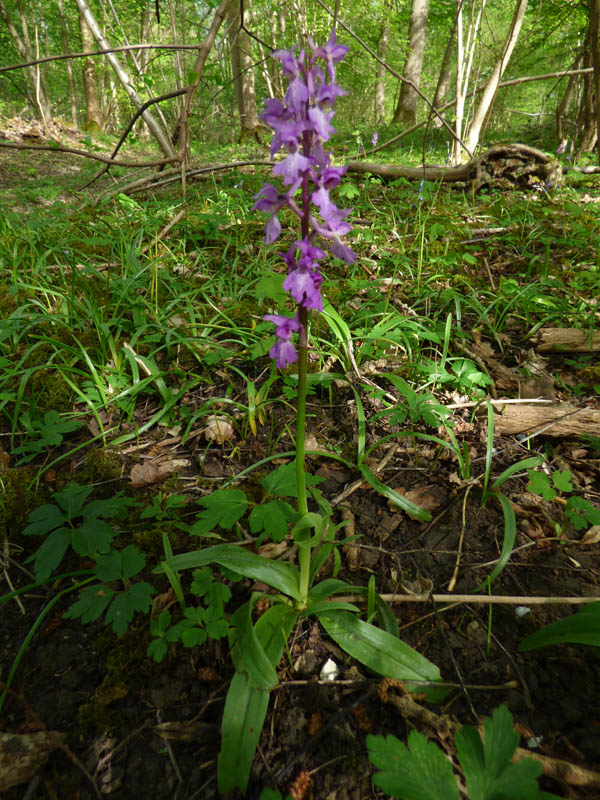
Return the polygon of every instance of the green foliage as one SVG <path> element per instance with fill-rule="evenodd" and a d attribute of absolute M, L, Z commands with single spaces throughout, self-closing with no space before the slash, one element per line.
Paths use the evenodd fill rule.
<path fill-rule="evenodd" d="M 530 635 L 520 643 L 520 651 L 526 651 L 553 644 L 561 643 L 582 644 L 591 646 L 600 647 L 600 602 L 596 602 L 581 607 L 576 613 L 553 623 Z"/>
<path fill-rule="evenodd" d="M 527 489 L 533 493 L 539 495 L 548 501 L 555 499 L 560 493 L 567 494 L 574 492 L 572 482 L 572 473 L 568 470 L 555 470 L 550 477 L 547 473 L 528 469 L 529 481 Z M 584 530 L 590 526 L 600 524 L 600 510 L 585 498 L 574 495 L 567 499 L 564 513 L 565 523 L 569 523 L 578 531 Z M 565 526 L 557 525 L 557 533 L 561 535 Z"/>
<path fill-rule="evenodd" d="M 146 654 L 157 662 L 161 662 L 167 653 L 168 643 L 180 641 L 186 647 L 200 646 L 208 638 L 219 639 L 228 635 L 230 628 L 225 612 L 225 606 L 231 597 L 230 589 L 219 580 L 214 580 L 211 568 L 204 567 L 193 572 L 190 592 L 201 599 L 202 605 L 192 607 L 183 605 L 183 618 L 171 625 L 172 617 L 170 610 L 165 610 L 155 619 L 150 619 L 150 632 L 155 638 L 148 647 Z"/>
<path fill-rule="evenodd" d="M 505 706 L 499 706 L 484 722 L 485 735 L 483 740 L 476 727 L 466 726 L 456 732 L 455 741 L 461 767 L 465 776 L 469 800 L 545 800 L 558 799 L 553 795 L 538 790 L 537 779 L 542 771 L 539 763 L 531 759 L 522 759 L 515 763 L 510 763 L 519 742 L 519 735 L 513 728 L 512 716 Z M 379 771 L 374 774 L 372 781 L 386 793 L 400 800 L 459 800 L 459 790 L 452 766 L 439 747 L 414 729 L 408 735 L 408 748 L 394 736 L 366 736 L 370 760 Z"/>
<path fill-rule="evenodd" d="M 54 494 L 54 503 L 45 505 L 33 511 L 29 516 L 29 523 L 22 533 L 26 535 L 45 536 L 44 542 L 27 561 L 33 561 L 37 581 L 44 581 L 60 563 L 70 545 L 81 557 L 95 557 L 99 554 L 107 554 L 116 532 L 105 520 L 122 518 L 135 502 L 119 493 L 112 498 L 87 502 L 93 487 L 83 487 L 76 483 L 71 483 L 63 490 Z"/>
<path fill-rule="evenodd" d="M 186 503 L 185 497 L 178 495 L 166 495 L 161 492 L 159 492 L 152 497 L 151 505 L 144 508 L 140 514 L 140 519 L 153 519 L 159 522 L 175 517 L 178 510 L 182 509 Z"/>
<path fill-rule="evenodd" d="M 80 618 L 84 624 L 97 620 L 105 611 L 105 624 L 110 625 L 118 636 L 123 635 L 136 612 L 148 613 L 151 605 L 151 598 L 156 590 L 146 582 L 131 583 L 131 578 L 135 577 L 145 566 L 145 556 L 132 544 L 120 551 L 110 550 L 107 554 L 98 556 L 94 574 L 101 583 L 94 584 L 83 589 L 78 600 L 68 610 L 64 616 L 68 619 Z M 122 589 L 114 589 L 113 582 L 122 583 Z"/>
<path fill-rule="evenodd" d="M 13 454 L 23 456 L 18 463 L 23 464 L 30 462 L 49 447 L 57 447 L 61 445 L 65 436 L 70 433 L 81 428 L 84 423 L 79 420 L 66 418 L 53 409 L 45 413 L 43 419 L 25 411 L 20 416 L 20 424 L 31 440 L 13 450 Z"/>

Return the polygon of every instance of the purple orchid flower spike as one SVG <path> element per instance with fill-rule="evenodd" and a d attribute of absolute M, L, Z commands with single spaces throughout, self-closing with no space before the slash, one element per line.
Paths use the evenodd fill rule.
<path fill-rule="evenodd" d="M 277 215 L 285 205 L 301 220 L 301 238 L 282 256 L 289 270 L 283 286 L 297 304 L 296 316 L 267 315 L 264 319 L 276 325 L 277 344 L 269 351 L 278 368 L 296 362 L 298 356 L 291 338 L 296 333 L 306 336 L 306 323 L 310 309 L 319 312 L 323 310 L 321 262 L 326 253 L 314 243 L 318 236 L 326 242 L 332 254 L 350 264 L 355 262 L 356 254 L 340 240 L 351 228 L 346 218 L 352 209 L 338 209 L 329 194 L 338 186 L 346 168 L 332 166 L 330 156 L 323 146 L 335 132 L 332 122 L 335 113 L 332 108 L 336 98 L 347 93 L 335 83 L 336 66 L 346 55 L 348 48 L 338 43 L 334 31 L 325 46 L 319 47 L 309 38 L 307 50 L 295 46 L 289 50 L 277 50 L 272 56 L 281 62 L 283 73 L 289 80 L 284 102 L 276 98 L 267 99 L 261 118 L 274 132 L 271 148 L 272 155 L 283 149 L 287 155 L 274 166 L 273 173 L 281 179 L 287 190 L 283 193 L 270 183 L 265 184 L 256 197 L 254 208 L 270 215 L 265 232 L 265 240 L 268 245 L 279 237 L 282 228 Z M 299 191 L 300 199 L 296 201 L 295 196 Z"/>

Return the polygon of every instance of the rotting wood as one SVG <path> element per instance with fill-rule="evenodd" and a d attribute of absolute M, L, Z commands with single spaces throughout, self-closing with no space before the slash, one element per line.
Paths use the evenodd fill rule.
<path fill-rule="evenodd" d="M 529 434 L 537 431 L 542 432 L 546 436 L 558 437 L 571 436 L 580 436 L 585 434 L 600 435 L 600 409 L 581 407 L 570 404 L 546 405 L 535 405 L 522 404 L 518 405 L 508 405 L 504 408 L 502 414 L 495 415 L 494 432 L 495 436 L 504 435 Z"/>
<path fill-rule="evenodd" d="M 593 352 L 600 351 L 600 332 L 592 332 L 579 329 L 569 328 L 542 328 L 529 340 L 539 352 L 565 351 L 566 352 Z"/>
<path fill-rule="evenodd" d="M 538 149 L 523 144 L 515 143 L 491 147 L 479 156 L 472 159 L 467 163 L 454 166 L 436 166 L 408 167 L 370 162 L 352 161 L 347 164 L 349 172 L 369 173 L 393 179 L 403 177 L 408 179 L 452 182 L 461 181 L 468 182 L 474 190 L 491 185 L 508 188 L 534 189 L 541 185 L 548 188 L 557 186 L 562 180 L 562 168 L 557 160 Z"/>

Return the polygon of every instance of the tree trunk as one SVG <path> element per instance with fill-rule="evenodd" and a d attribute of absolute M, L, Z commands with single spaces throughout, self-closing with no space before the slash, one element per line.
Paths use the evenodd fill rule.
<path fill-rule="evenodd" d="M 233 0 L 228 12 L 228 37 L 230 42 L 233 79 L 241 128 L 238 141 L 241 142 L 250 136 L 258 138 L 257 132 L 259 123 L 256 102 L 254 77 L 250 38 L 243 28 L 242 9 L 247 10 L 247 0 L 242 8 L 241 0 Z"/>
<path fill-rule="evenodd" d="M 409 27 L 409 50 L 404 70 L 404 78 L 412 84 L 402 82 L 399 100 L 393 119 L 394 123 L 414 124 L 416 120 L 416 112 L 418 96 L 413 87 L 419 88 L 423 62 L 429 6 L 429 0 L 412 0 L 411 13 Z"/>
<path fill-rule="evenodd" d="M 456 19 L 447 43 L 442 61 L 434 98 L 432 103 L 435 110 L 446 103 L 446 99 L 450 85 L 451 75 L 451 65 L 452 55 L 455 45 L 457 23 L 459 19 Z M 445 117 L 442 111 L 439 115 L 433 115 L 433 125 L 437 128 L 441 128 L 443 124 L 441 117 Z"/>
<path fill-rule="evenodd" d="M 68 77 L 70 102 L 71 108 L 71 116 L 73 124 L 76 129 L 78 125 L 77 112 L 77 103 L 75 91 L 75 86 L 71 61 L 68 59 L 65 63 Z M 69 36 L 64 11 L 63 0 L 57 0 L 58 11 L 60 19 L 63 54 L 67 55 L 71 52 L 71 48 L 69 44 Z"/>
<path fill-rule="evenodd" d="M 462 156 L 462 147 L 460 140 L 462 136 L 465 113 L 465 106 L 473 58 L 479 29 L 485 6 L 486 0 L 481 0 L 478 11 L 472 6 L 470 10 L 470 20 L 465 44 L 463 26 L 463 12 L 464 0 L 456 0 L 457 4 L 456 30 L 457 44 L 456 92 L 455 109 L 455 129 L 456 137 L 453 142 L 452 149 L 451 163 L 455 164 L 460 163 Z M 471 157 L 473 153 L 466 153 L 467 157 Z"/>
<path fill-rule="evenodd" d="M 83 127 L 84 131 L 97 132 L 102 132 L 103 128 L 100 107 L 98 87 L 95 63 L 93 58 L 83 59 L 82 73 L 86 105 L 86 118 Z M 79 17 L 82 47 L 83 52 L 92 52 L 94 42 L 91 31 L 85 20 L 84 16 L 80 13 Z"/>
<path fill-rule="evenodd" d="M 189 138 L 188 121 L 196 91 L 200 82 L 206 60 L 216 38 L 218 32 L 226 17 L 231 0 L 222 0 L 219 6 L 215 11 L 212 23 L 204 40 L 198 49 L 198 53 L 193 68 L 195 75 L 193 83 L 189 86 L 184 107 L 181 111 L 174 129 L 172 140 L 176 148 L 182 140 L 187 151 Z"/>
<path fill-rule="evenodd" d="M 487 83 L 470 125 L 465 142 L 470 151 L 474 152 L 479 140 L 481 129 L 486 116 L 491 106 L 501 79 L 509 62 L 520 32 L 529 0 L 517 0 L 511 24 L 503 49 L 502 55 L 498 60 Z"/>
<path fill-rule="evenodd" d="M 134 88 L 131 78 L 114 53 L 108 53 L 106 57 L 120 82 L 137 110 L 143 105 L 143 101 Z M 156 140 L 161 150 L 166 157 L 171 157 L 175 155 L 174 151 L 168 136 L 150 110 L 146 108 L 142 116 Z M 110 44 L 105 37 L 90 10 L 86 0 L 74 0 L 100 48 L 106 50 L 110 48 Z"/>
<path fill-rule="evenodd" d="M 377 61 L 376 67 L 375 108 L 375 123 L 377 126 L 382 124 L 385 119 L 385 77 L 386 71 L 384 65 Z M 385 62 L 387 54 L 390 30 L 390 18 L 391 10 L 389 0 L 384 0 L 382 11 L 382 17 L 380 25 L 380 31 L 378 43 L 377 54 L 382 61 Z"/>
<path fill-rule="evenodd" d="M 558 144 L 558 152 L 564 152 L 567 146 L 568 136 L 564 128 L 564 118 L 566 117 L 579 77 L 578 75 L 570 75 L 566 89 L 556 110 L 556 124 Z M 573 70 L 577 69 L 581 60 L 581 55 L 578 55 L 572 67 Z"/>
<path fill-rule="evenodd" d="M 595 104 L 597 131 L 597 144 L 599 163 L 600 165 L 600 0 L 590 0 L 589 13 L 590 43 L 594 70 Z"/>

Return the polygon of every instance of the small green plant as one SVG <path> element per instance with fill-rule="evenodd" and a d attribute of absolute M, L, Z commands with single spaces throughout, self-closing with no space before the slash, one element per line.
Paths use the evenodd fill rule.
<path fill-rule="evenodd" d="M 27 561 L 33 561 L 35 574 L 38 581 L 44 582 L 61 562 L 69 546 L 81 557 L 95 557 L 109 552 L 111 543 L 117 534 L 113 527 L 105 520 L 122 518 L 135 501 L 119 493 L 112 498 L 87 501 L 94 487 L 84 487 L 75 482 L 70 484 L 63 490 L 54 494 L 53 503 L 44 505 L 34 510 L 29 516 L 29 523 L 22 533 L 26 535 L 45 536 L 44 542 Z"/>
<path fill-rule="evenodd" d="M 528 469 L 529 481 L 527 488 L 530 492 L 536 494 L 549 501 L 565 495 L 571 495 L 566 501 L 563 524 L 555 523 L 557 536 L 563 536 L 566 524 L 570 524 L 578 531 L 584 530 L 590 526 L 600 524 L 600 510 L 586 499 L 572 494 L 574 490 L 572 483 L 572 473 L 568 470 L 556 470 L 550 476 L 545 472 Z"/>
<path fill-rule="evenodd" d="M 148 613 L 151 605 L 151 597 L 156 591 L 150 584 L 144 581 L 132 583 L 131 579 L 140 573 L 145 565 L 145 558 L 135 545 L 129 545 L 121 551 L 111 550 L 105 555 L 96 556 L 96 565 L 93 571 L 94 577 L 101 582 L 92 584 L 81 591 L 79 598 L 63 616 L 68 619 L 80 618 L 83 623 L 94 622 L 105 612 L 105 625 L 111 625 L 117 636 L 123 636 L 136 611 Z M 115 588 L 114 583 L 121 584 L 120 588 Z"/>
<path fill-rule="evenodd" d="M 532 759 L 523 759 L 511 764 L 520 736 L 514 729 L 512 715 L 503 704 L 494 710 L 491 718 L 487 717 L 484 722 L 484 738 L 474 726 L 465 726 L 455 733 L 455 743 L 466 784 L 469 800 L 498 800 L 509 797 L 513 800 L 558 800 L 557 796 L 538 790 L 537 779 L 542 771 L 541 765 Z M 373 782 L 387 794 L 402 800 L 459 800 L 460 794 L 456 776 L 451 763 L 440 748 L 417 731 L 413 730 L 408 735 L 408 748 L 394 736 L 368 735 L 367 740 L 370 761 L 380 770 L 373 775 Z"/>
<path fill-rule="evenodd" d="M 144 508 L 140 514 L 140 519 L 153 519 L 157 522 L 162 522 L 167 519 L 172 519 L 177 516 L 177 512 L 183 508 L 186 504 L 186 498 L 180 495 L 167 495 L 162 492 L 159 492 L 153 496 L 151 505 Z"/>
<path fill-rule="evenodd" d="M 192 573 L 193 579 L 190 588 L 191 593 L 202 599 L 203 606 L 190 607 L 186 605 L 182 608 L 183 618 L 171 626 L 172 614 L 167 608 L 158 617 L 150 621 L 150 631 L 155 638 L 148 647 L 147 655 L 160 663 L 166 654 L 169 643 L 180 641 L 186 647 L 200 646 L 209 638 L 217 639 L 227 636 L 230 630 L 224 608 L 231 596 L 231 592 L 225 584 L 213 578 L 212 569 L 205 567 Z"/>
<path fill-rule="evenodd" d="M 83 426 L 83 422 L 79 420 L 66 418 L 53 409 L 44 414 L 43 419 L 26 411 L 22 413 L 19 419 L 20 424 L 26 434 L 30 437 L 30 441 L 12 450 L 13 455 L 22 455 L 17 465 L 26 464 L 42 453 L 49 447 L 59 447 L 62 443 L 65 435 L 79 429 Z"/>

